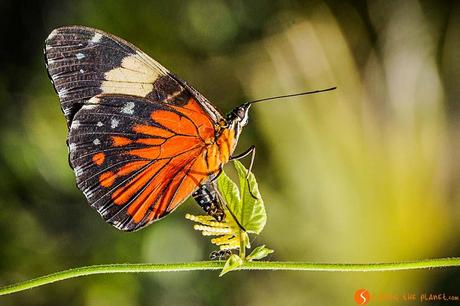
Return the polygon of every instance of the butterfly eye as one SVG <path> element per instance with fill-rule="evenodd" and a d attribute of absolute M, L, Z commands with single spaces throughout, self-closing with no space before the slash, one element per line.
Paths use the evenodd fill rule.
<path fill-rule="evenodd" d="M 246 113 L 245 109 L 241 108 L 240 107 L 237 111 L 238 118 L 239 117 L 242 121 L 245 118 L 246 114 Z"/>

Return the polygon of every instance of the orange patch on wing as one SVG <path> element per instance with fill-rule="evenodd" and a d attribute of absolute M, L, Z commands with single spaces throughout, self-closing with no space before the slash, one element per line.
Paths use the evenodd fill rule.
<path fill-rule="evenodd" d="M 203 109 L 194 98 L 190 98 L 187 103 L 183 107 L 189 110 L 194 111 L 200 113 L 204 113 L 204 111 Z"/>
<path fill-rule="evenodd" d="M 95 153 L 97 154 L 93 155 L 92 160 L 95 164 L 99 166 L 102 165 L 105 159 L 105 154 L 101 152 L 99 153 Z"/>
<path fill-rule="evenodd" d="M 127 145 L 133 142 L 129 139 L 125 137 L 117 136 L 112 136 L 112 142 L 113 146 L 118 147 Z"/>
<path fill-rule="evenodd" d="M 167 140 L 161 147 L 161 152 L 160 156 L 163 158 L 172 157 L 186 151 L 198 146 L 204 146 L 200 139 L 195 137 L 185 136 L 180 136 L 178 135 Z"/>
<path fill-rule="evenodd" d="M 171 183 L 164 192 L 161 196 L 156 205 L 154 210 L 151 213 L 151 215 L 156 216 L 154 215 L 160 216 L 164 214 L 168 206 L 173 204 L 172 200 L 175 194 L 180 186 L 181 180 L 184 179 L 185 173 L 180 172 L 180 175 L 176 175 L 176 176 L 171 182 Z"/>
<path fill-rule="evenodd" d="M 196 160 L 193 166 L 190 171 L 190 175 L 191 179 L 197 181 L 201 179 L 201 177 L 207 177 L 212 173 L 219 171 L 221 164 L 208 165 L 204 157 Z"/>
<path fill-rule="evenodd" d="M 148 145 L 160 145 L 165 142 L 165 139 L 163 138 L 140 138 L 142 139 L 137 139 L 136 142 L 137 143 Z"/>
<path fill-rule="evenodd" d="M 160 146 L 154 146 L 143 148 L 130 150 L 128 153 L 135 156 L 152 160 L 160 158 L 168 158 L 173 157 L 183 152 L 197 147 L 204 144 L 197 137 L 183 136 L 178 135 L 168 139 Z"/>
<path fill-rule="evenodd" d="M 137 223 L 141 221 L 145 214 L 147 209 L 156 202 L 158 196 L 162 191 L 172 175 L 174 175 L 174 168 L 177 167 L 177 164 L 171 162 L 166 166 L 158 170 L 155 174 L 151 176 L 151 181 L 148 182 L 148 184 L 130 205 L 127 211 L 129 215 L 133 216 L 133 220 Z M 183 157 L 182 160 L 187 159 Z"/>
<path fill-rule="evenodd" d="M 173 189 L 172 189 L 163 197 L 162 202 L 162 210 L 169 212 L 173 210 L 180 204 L 185 200 L 186 200 L 199 184 L 201 184 L 208 175 L 196 176 L 192 176 L 189 171 L 186 176 L 182 181 L 182 179 L 177 181 L 177 186 Z M 189 168 L 191 168 L 195 165 L 191 165 L 193 166 Z"/>
<path fill-rule="evenodd" d="M 157 177 L 151 182 L 146 190 L 135 200 L 133 202 L 128 209 L 128 214 L 132 215 L 133 219 L 136 223 L 140 222 L 144 217 L 147 211 L 150 206 L 155 205 L 154 210 L 157 206 L 158 197 L 165 187 L 165 186 L 170 178 L 170 167 L 165 167 Z"/>
<path fill-rule="evenodd" d="M 200 137 L 204 139 L 214 137 L 215 134 L 214 125 L 210 117 L 198 103 L 195 99 L 191 98 L 186 105 L 182 106 L 170 106 L 174 109 L 191 119 L 198 128 Z"/>
<path fill-rule="evenodd" d="M 143 203 L 147 203 L 146 200 L 150 193 L 150 189 L 148 186 L 142 193 L 138 195 L 138 196 L 130 205 L 127 210 L 127 213 L 132 216 L 133 216 L 137 213 L 136 212 Z M 140 220 L 138 220 L 134 219 L 134 220 L 137 224 Z"/>
<path fill-rule="evenodd" d="M 172 198 L 179 185 L 180 178 L 183 178 L 188 168 L 186 164 L 179 167 L 177 167 L 181 170 L 174 169 L 167 181 L 161 182 L 161 188 L 157 189 L 152 198 L 156 202 L 151 213 L 158 218 L 164 215 L 166 207 L 170 201 L 168 199 Z M 190 163 L 193 161 L 186 161 Z M 182 167 L 186 167 L 183 170 Z"/>
<path fill-rule="evenodd" d="M 151 147 L 130 150 L 128 153 L 131 155 L 136 156 L 142 158 L 153 160 L 159 158 L 160 158 L 161 148 L 162 147 L 155 147 L 151 146 Z"/>
<path fill-rule="evenodd" d="M 168 138 L 174 135 L 173 133 L 163 128 L 147 125 L 137 124 L 135 125 L 134 125 L 132 130 L 137 133 L 143 134 L 146 135 Z"/>
<path fill-rule="evenodd" d="M 146 185 L 153 176 L 166 164 L 167 160 L 159 160 L 137 175 L 127 184 L 117 189 L 112 195 L 112 199 L 116 205 L 121 205 L 127 203 L 135 193 L 142 189 L 142 187 Z"/>
<path fill-rule="evenodd" d="M 140 201 L 135 201 L 137 202 L 136 205 L 137 205 L 135 209 L 130 210 L 130 212 L 132 216 L 135 223 L 139 223 L 144 217 L 147 212 L 147 211 L 151 205 L 154 205 L 154 202 L 149 201 L 149 198 L 151 198 L 151 196 L 147 195 L 147 200 L 142 202 Z"/>
<path fill-rule="evenodd" d="M 219 149 L 220 155 L 219 159 L 221 163 L 225 163 L 229 161 L 230 156 L 233 152 L 235 138 L 234 137 L 234 132 L 233 130 L 225 129 L 220 136 L 217 141 L 217 145 Z"/>
<path fill-rule="evenodd" d="M 187 176 L 182 183 L 175 196 L 173 200 L 169 206 L 167 210 L 170 211 L 172 210 L 185 200 L 195 189 L 198 185 L 202 183 L 203 181 L 207 176 L 202 176 L 197 178 L 190 175 L 187 175 Z"/>
<path fill-rule="evenodd" d="M 192 122 L 188 118 L 181 116 L 176 113 L 171 111 L 162 110 L 159 110 L 152 112 L 151 117 L 155 122 L 179 134 L 190 135 L 196 135 L 197 133 L 196 129 Z"/>
<path fill-rule="evenodd" d="M 165 213 L 169 213 L 189 197 L 192 192 L 209 176 L 209 173 L 202 170 L 206 169 L 205 162 L 201 153 L 195 159 L 173 178 L 165 193 L 164 193 L 152 212 L 148 216 L 148 221 L 162 217 Z M 202 169 L 201 174 L 195 170 Z"/>
<path fill-rule="evenodd" d="M 133 161 L 135 162 L 131 162 L 123 166 L 118 170 L 117 175 L 120 176 L 124 176 L 129 174 L 135 171 L 140 169 L 144 166 L 148 164 L 149 161 Z"/>
<path fill-rule="evenodd" d="M 116 174 L 110 171 L 109 171 L 102 173 L 99 177 L 99 181 L 102 187 L 109 187 L 113 185 L 117 176 Z"/>
<path fill-rule="evenodd" d="M 198 155 L 200 151 L 199 148 L 191 151 L 189 155 L 183 155 L 173 158 L 169 164 L 160 171 L 138 198 L 134 200 L 128 209 L 128 212 L 136 223 L 140 222 L 145 216 L 150 206 L 154 206 L 152 211 L 156 216 L 161 217 L 164 212 L 164 207 L 162 207 L 161 199 L 168 191 L 172 186 L 177 177 L 183 177 L 182 173 L 188 169 L 187 164 L 192 163 L 193 161 Z M 152 214 L 149 214 L 148 218 Z"/>
<path fill-rule="evenodd" d="M 217 169 L 221 163 L 220 162 L 220 153 L 217 144 L 213 144 L 208 146 L 207 147 L 207 159 L 206 161 L 204 156 L 202 160 L 207 163 L 203 164 L 205 165 L 200 165 L 200 169 L 192 170 L 195 171 L 199 171 L 197 172 L 204 171 L 209 172 L 209 171 Z"/>
<path fill-rule="evenodd" d="M 211 127 L 204 125 L 202 125 L 198 127 L 198 132 L 201 138 L 202 137 L 204 139 L 213 139 L 216 133 L 216 129 L 215 131 L 214 127 Z"/>

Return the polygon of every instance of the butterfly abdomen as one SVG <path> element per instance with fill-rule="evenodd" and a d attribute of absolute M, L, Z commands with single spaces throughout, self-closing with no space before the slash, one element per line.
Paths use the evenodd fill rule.
<path fill-rule="evenodd" d="M 218 201 L 217 193 L 211 183 L 205 183 L 200 186 L 192 195 L 194 199 L 201 208 L 209 215 L 215 219 L 219 222 L 223 221 L 225 218 L 225 212 L 223 211 L 222 204 Z"/>

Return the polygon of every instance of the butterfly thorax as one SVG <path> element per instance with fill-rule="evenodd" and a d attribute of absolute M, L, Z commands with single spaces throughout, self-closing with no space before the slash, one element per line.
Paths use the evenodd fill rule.
<path fill-rule="evenodd" d="M 227 163 L 236 146 L 237 140 L 234 130 L 226 128 L 226 130 L 225 128 L 217 139 L 216 143 L 219 150 L 219 154 L 221 163 Z"/>
<path fill-rule="evenodd" d="M 226 118 L 220 120 L 216 127 L 216 132 L 215 143 L 217 147 L 219 154 L 220 163 L 224 164 L 229 161 L 230 157 L 233 153 L 236 147 L 238 140 L 243 128 L 248 122 L 248 112 L 250 105 L 248 104 L 244 104 L 237 107 L 227 114 Z"/>
<path fill-rule="evenodd" d="M 209 172 L 217 173 L 216 170 L 221 168 L 221 166 L 229 161 L 235 149 L 243 127 L 248 123 L 248 110 L 250 105 L 244 104 L 237 107 L 233 110 L 225 117 L 215 124 L 215 132 L 214 137 L 205 140 L 206 145 L 207 143 L 206 149 L 203 153 L 207 168 Z"/>

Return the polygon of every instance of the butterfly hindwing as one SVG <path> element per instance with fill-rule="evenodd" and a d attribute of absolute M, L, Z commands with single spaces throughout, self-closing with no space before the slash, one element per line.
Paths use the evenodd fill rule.
<path fill-rule="evenodd" d="M 190 97 L 189 101 L 182 107 L 170 106 L 149 101 L 144 98 L 124 95 L 106 95 L 102 94 L 91 99 L 76 114 L 70 128 L 69 136 L 70 162 L 77 176 L 77 186 L 85 195 L 90 203 L 101 215 L 108 222 L 120 229 L 129 231 L 138 229 L 166 215 L 181 203 L 203 182 L 211 175 L 216 173 L 218 169 L 209 169 L 204 158 L 206 151 L 205 139 L 212 139 L 214 132 L 212 122 L 194 99 Z"/>

